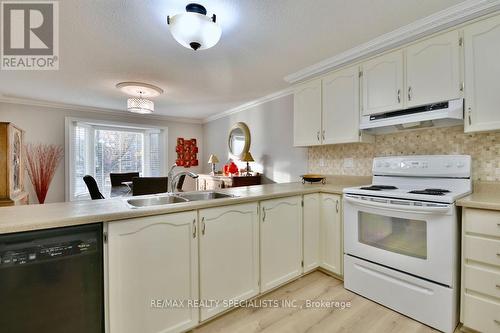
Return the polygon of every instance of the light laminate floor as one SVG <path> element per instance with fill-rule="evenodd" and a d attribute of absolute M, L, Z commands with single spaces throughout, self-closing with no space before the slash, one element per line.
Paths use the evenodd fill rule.
<path fill-rule="evenodd" d="M 217 332 L 246 333 L 262 332 L 271 333 L 300 333 L 351 332 L 355 333 L 376 332 L 390 333 L 389 332 L 419 333 L 436 331 L 420 323 L 349 291 L 343 288 L 343 282 L 321 272 L 315 271 L 260 298 L 266 300 L 305 300 L 309 299 L 324 300 L 351 301 L 351 307 L 343 309 L 337 308 L 305 309 L 297 307 L 293 308 L 241 308 L 228 313 L 194 330 L 193 333 L 213 333 Z"/>

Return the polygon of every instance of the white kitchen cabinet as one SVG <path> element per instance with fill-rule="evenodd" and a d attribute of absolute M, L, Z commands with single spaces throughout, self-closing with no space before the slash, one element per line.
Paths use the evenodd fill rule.
<path fill-rule="evenodd" d="M 500 332 L 500 239 L 500 213 L 496 211 L 468 208 L 464 207 L 462 213 L 462 234 L 461 299 L 461 321 L 466 328 L 481 332 Z"/>
<path fill-rule="evenodd" d="M 359 121 L 360 117 L 359 108 L 359 89 L 359 68 L 357 66 L 338 71 L 332 73 L 322 79 L 322 144 L 348 143 L 360 141 Z"/>
<path fill-rule="evenodd" d="M 311 271 L 319 267 L 320 261 L 320 215 L 321 217 L 320 205 L 321 195 L 317 193 L 304 195 L 303 200 L 304 200 L 303 213 L 303 251 L 304 273 Z"/>
<path fill-rule="evenodd" d="M 404 73 L 403 58 L 403 50 L 399 50 L 374 58 L 362 64 L 362 115 L 369 115 L 401 109 L 403 106 Z"/>
<path fill-rule="evenodd" d="M 138 218 L 109 223 L 108 228 L 108 249 L 109 329 L 111 333 L 134 333 L 138 332 L 149 333 L 168 333 L 185 331 L 197 325 L 199 321 L 198 309 L 192 307 L 164 308 L 155 308 L 152 303 L 155 300 L 195 300 L 199 298 L 198 291 L 198 239 L 196 234 L 197 212 L 181 213 Z"/>
<path fill-rule="evenodd" d="M 500 76 L 500 15 L 468 25 L 464 28 L 465 68 L 465 132 L 471 132 L 495 130 L 500 129 L 500 97 L 498 80 Z"/>
<path fill-rule="evenodd" d="M 290 197 L 261 201 L 261 214 L 260 218 L 261 242 L 261 291 L 264 292 L 280 285 L 302 274 L 302 217 L 301 196 Z"/>
<path fill-rule="evenodd" d="M 294 146 L 312 146 L 321 144 L 321 114 L 322 110 L 321 99 L 321 94 L 322 90 L 321 85 L 321 80 L 317 79 L 297 86 L 294 91 Z"/>
<path fill-rule="evenodd" d="M 341 196 L 339 195 L 321 193 L 321 224 L 320 228 L 321 256 L 321 267 L 340 276 L 344 275 L 342 266 L 343 250 L 342 225 L 341 212 Z"/>
<path fill-rule="evenodd" d="M 200 232 L 200 299 L 205 300 L 245 300 L 259 294 L 259 230 L 258 207 L 257 203 L 244 204 L 199 210 Z M 203 321 L 227 309 L 222 306 L 201 307 L 201 320 Z"/>
<path fill-rule="evenodd" d="M 462 86 L 460 64 L 460 38 L 459 31 L 455 30 L 417 43 L 410 46 L 405 49 L 406 55 L 406 107 L 413 107 L 460 98 L 462 97 L 461 86 Z"/>

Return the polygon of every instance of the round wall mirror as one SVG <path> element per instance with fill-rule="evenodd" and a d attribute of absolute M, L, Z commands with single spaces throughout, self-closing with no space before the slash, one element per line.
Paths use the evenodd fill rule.
<path fill-rule="evenodd" d="M 239 159 L 241 159 L 245 153 L 249 151 L 251 142 L 250 132 L 248 126 L 242 122 L 238 122 L 232 127 L 229 133 L 228 144 L 230 154 Z"/>

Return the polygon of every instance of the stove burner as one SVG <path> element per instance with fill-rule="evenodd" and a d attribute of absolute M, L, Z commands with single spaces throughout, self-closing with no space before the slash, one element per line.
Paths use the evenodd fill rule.
<path fill-rule="evenodd" d="M 364 187 L 360 187 L 360 189 L 365 190 L 377 191 L 386 190 L 393 190 L 397 189 L 397 187 L 388 185 L 372 185 L 370 186 Z"/>
<path fill-rule="evenodd" d="M 432 195 L 441 196 L 446 194 L 444 193 L 448 193 L 451 191 L 444 189 L 426 189 L 422 190 L 413 190 L 408 192 L 408 193 L 417 194 Z"/>
<path fill-rule="evenodd" d="M 444 189 L 428 188 L 430 189 L 425 189 L 425 191 L 437 192 L 448 193 L 451 191 Z"/>

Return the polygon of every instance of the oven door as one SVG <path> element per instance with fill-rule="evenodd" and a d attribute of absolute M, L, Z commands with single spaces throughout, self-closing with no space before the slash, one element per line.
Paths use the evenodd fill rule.
<path fill-rule="evenodd" d="M 344 198 L 344 233 L 345 253 L 363 259 L 452 287 L 455 283 L 458 243 L 457 235 L 458 223 L 455 204 L 436 203 L 346 194 Z"/>

